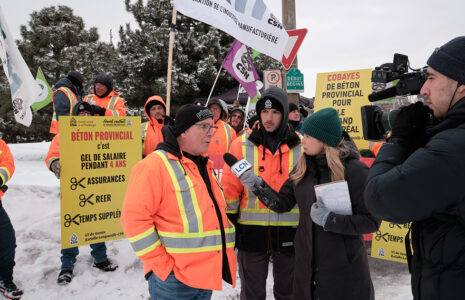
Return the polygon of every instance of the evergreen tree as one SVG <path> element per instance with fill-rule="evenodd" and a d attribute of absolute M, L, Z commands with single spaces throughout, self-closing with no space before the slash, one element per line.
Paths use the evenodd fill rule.
<path fill-rule="evenodd" d="M 140 27 L 132 30 L 128 24 L 120 29 L 120 43 L 117 45 L 123 61 L 121 71 L 118 75 L 119 81 L 126 92 L 126 99 L 130 104 L 141 107 L 149 96 L 156 94 L 166 97 L 166 85 L 169 39 L 170 27 L 172 16 L 172 8 L 169 0 L 150 0 L 146 1 L 138 0 L 134 3 L 129 0 L 125 0 L 126 8 L 134 17 Z M 171 91 L 172 107 L 176 108 L 185 103 L 192 103 L 195 97 L 206 97 L 209 93 L 224 58 L 229 50 L 235 38 L 213 27 L 178 13 L 176 25 L 176 35 L 173 54 L 172 89 Z M 213 96 L 238 86 L 237 81 L 224 70 L 218 79 Z M 257 59 L 259 65 L 275 67 L 274 60 L 263 55 Z"/>

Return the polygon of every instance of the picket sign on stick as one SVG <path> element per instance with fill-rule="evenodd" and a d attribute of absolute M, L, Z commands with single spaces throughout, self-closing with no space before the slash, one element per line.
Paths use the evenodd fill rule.
<path fill-rule="evenodd" d="M 170 115 L 171 88 L 172 74 L 172 61 L 173 51 L 175 36 L 175 29 L 177 12 L 175 7 L 173 4 L 172 21 L 170 28 L 169 52 L 168 61 L 167 83 L 166 107 L 166 115 Z"/>
<path fill-rule="evenodd" d="M 212 87 L 210 92 L 206 103 L 205 106 L 208 106 L 212 93 L 217 82 L 219 76 L 222 70 L 222 66 L 220 66 L 220 68 L 218 72 Z"/>

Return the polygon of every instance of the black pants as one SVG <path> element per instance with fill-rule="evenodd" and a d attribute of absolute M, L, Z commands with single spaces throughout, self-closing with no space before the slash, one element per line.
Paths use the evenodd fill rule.
<path fill-rule="evenodd" d="M 238 250 L 238 256 L 239 272 L 241 283 L 241 289 L 240 300 L 266 300 L 266 281 L 268 273 L 270 258 L 273 264 L 273 274 L 274 284 L 273 289 L 274 299 L 279 300 L 292 300 L 292 291 L 294 271 L 295 257 L 294 253 L 275 254 L 271 255 L 264 252 L 255 252 Z"/>
<path fill-rule="evenodd" d="M 15 232 L 12 225 L 8 215 L 4 209 L 0 204 L 0 280 L 7 282 L 11 282 L 13 278 L 13 268 L 15 264 L 15 249 L 16 247 Z"/>

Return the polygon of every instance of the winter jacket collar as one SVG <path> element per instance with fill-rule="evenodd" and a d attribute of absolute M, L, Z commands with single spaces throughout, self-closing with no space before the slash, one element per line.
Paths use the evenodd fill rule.
<path fill-rule="evenodd" d="M 455 128 L 464 123 L 465 123 L 465 98 L 462 98 L 448 111 L 444 119 L 435 125 L 431 128 L 427 130 L 428 134 L 434 135 L 444 130 L 449 129 Z"/>
<path fill-rule="evenodd" d="M 163 139 L 164 141 L 158 144 L 156 150 L 163 150 L 175 156 L 179 159 L 181 159 L 183 155 L 182 155 L 180 147 L 174 134 L 174 127 L 172 126 L 164 126 L 162 129 Z"/>
<path fill-rule="evenodd" d="M 298 135 L 294 131 L 289 128 L 288 123 L 286 123 L 286 128 L 281 137 L 277 136 L 273 136 L 269 133 L 264 130 L 260 129 L 261 125 L 254 128 L 248 138 L 254 145 L 258 147 L 258 146 L 262 145 L 268 149 L 265 139 L 270 139 L 274 138 L 277 139 L 277 145 L 279 146 L 283 144 L 287 144 L 290 149 L 291 149 L 300 144 L 300 139 Z M 277 149 L 269 149 L 274 153 Z"/>

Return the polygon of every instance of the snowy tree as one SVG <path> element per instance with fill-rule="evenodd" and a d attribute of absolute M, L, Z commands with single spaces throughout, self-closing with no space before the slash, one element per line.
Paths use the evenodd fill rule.
<path fill-rule="evenodd" d="M 86 86 L 90 87 L 93 80 L 98 73 L 105 72 L 113 74 L 117 71 L 117 65 L 119 64 L 117 51 L 112 44 L 101 42 L 96 28 L 92 27 L 86 31 L 84 22 L 82 18 L 73 14 L 73 10 L 65 5 L 47 7 L 32 13 L 28 26 L 22 25 L 20 29 L 22 38 L 18 43 L 19 48 L 34 76 L 38 67 L 41 67 L 48 81 L 52 85 L 58 80 L 63 77 L 71 70 L 79 70 L 86 79 Z"/>
<path fill-rule="evenodd" d="M 129 0 L 125 0 L 126 9 L 132 13 L 140 28 L 132 30 L 129 24 L 120 28 L 120 41 L 118 48 L 123 60 L 122 69 L 119 73 L 119 80 L 126 92 L 126 100 L 133 105 L 142 106 L 149 96 L 156 94 L 166 97 L 166 83 L 170 26 L 172 17 L 172 8 L 169 0 L 137 0 L 134 4 Z M 175 108 L 186 103 L 192 103 L 195 97 L 208 96 L 218 71 L 235 38 L 219 30 L 204 23 L 197 21 L 178 13 L 176 25 L 176 35 L 173 56 L 172 89 L 171 93 L 172 103 Z M 234 78 L 223 70 L 216 85 L 214 95 L 238 86 Z M 272 59 L 264 57 L 259 60 L 267 61 L 270 66 Z"/>

